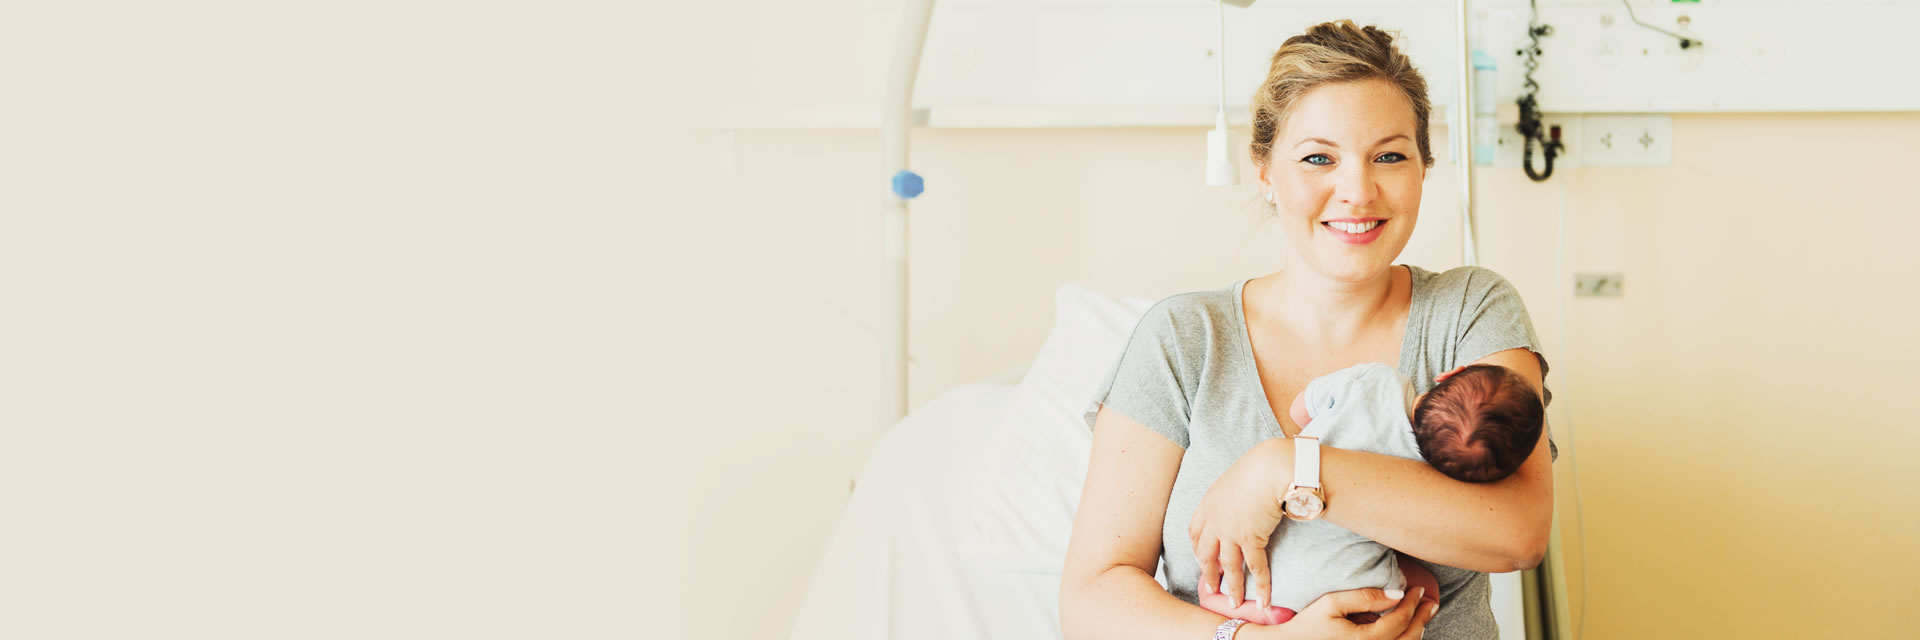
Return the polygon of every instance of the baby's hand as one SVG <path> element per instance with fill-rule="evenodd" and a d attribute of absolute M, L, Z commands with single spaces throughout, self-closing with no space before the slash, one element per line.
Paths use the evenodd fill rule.
<path fill-rule="evenodd" d="M 1296 612 L 1282 607 L 1270 606 L 1263 612 L 1256 600 L 1245 600 L 1237 605 L 1232 604 L 1232 598 L 1223 593 L 1215 592 L 1202 583 L 1199 604 L 1207 610 L 1233 618 L 1243 619 L 1256 624 L 1276 625 L 1281 624 L 1294 617 Z"/>

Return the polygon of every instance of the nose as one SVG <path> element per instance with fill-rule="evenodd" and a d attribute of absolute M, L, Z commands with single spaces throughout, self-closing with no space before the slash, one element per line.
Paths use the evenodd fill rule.
<path fill-rule="evenodd" d="M 1379 197 L 1379 186 L 1373 178 L 1370 165 L 1365 162 L 1348 164 L 1340 169 L 1336 178 L 1334 198 L 1339 202 L 1350 207 L 1363 207 L 1370 204 Z"/>

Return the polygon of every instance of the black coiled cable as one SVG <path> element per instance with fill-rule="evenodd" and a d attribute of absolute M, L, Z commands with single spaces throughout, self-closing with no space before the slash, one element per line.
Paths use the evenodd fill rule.
<path fill-rule="evenodd" d="M 1554 160 L 1563 148 L 1556 131 L 1550 140 L 1542 121 L 1542 114 L 1536 99 L 1539 85 L 1532 75 L 1539 66 L 1538 57 L 1543 52 L 1539 45 L 1540 38 L 1551 34 L 1551 26 L 1539 24 L 1537 0 L 1532 5 L 1532 12 L 1528 33 L 1530 40 L 1529 46 L 1516 52 L 1524 58 L 1525 73 L 1523 93 L 1517 101 L 1520 113 L 1516 128 L 1523 137 L 1523 168 L 1530 179 L 1536 182 L 1543 182 L 1552 176 Z M 1543 171 L 1536 172 L 1531 162 L 1535 143 L 1541 145 L 1545 162 Z"/>

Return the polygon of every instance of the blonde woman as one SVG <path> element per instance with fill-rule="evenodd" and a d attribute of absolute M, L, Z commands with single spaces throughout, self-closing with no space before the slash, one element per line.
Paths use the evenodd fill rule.
<path fill-rule="evenodd" d="M 1535 567 L 1542 559 L 1551 522 L 1553 445 L 1546 432 L 1517 472 L 1501 481 L 1479 484 L 1453 480 L 1419 460 L 1318 446 L 1290 418 L 1289 403 L 1312 378 L 1361 362 L 1392 363 L 1425 393 L 1442 373 L 1477 362 L 1510 367 L 1551 402 L 1543 381 L 1547 368 L 1526 311 L 1512 285 L 1488 269 L 1460 268 L 1438 273 L 1395 263 L 1417 222 L 1423 181 L 1432 163 L 1426 83 L 1385 32 L 1342 21 L 1317 25 L 1280 47 L 1254 100 L 1252 154 L 1263 200 L 1271 204 L 1292 248 L 1287 269 L 1223 287 L 1167 297 L 1147 311 L 1087 415 L 1095 439 L 1086 482 L 1072 534 L 1060 592 L 1061 622 L 1067 638 L 1490 638 L 1498 635 L 1490 607 L 1488 574 Z M 1283 624 L 1259 625 L 1274 580 L 1264 550 L 1283 520 L 1321 518 L 1396 550 L 1408 576 L 1432 574 L 1440 594 L 1410 584 L 1404 593 L 1362 587 L 1323 595 Z M 1199 606 L 1203 597 L 1238 604 L 1231 618 Z M 1156 566 L 1164 564 L 1168 588 L 1155 583 Z"/>

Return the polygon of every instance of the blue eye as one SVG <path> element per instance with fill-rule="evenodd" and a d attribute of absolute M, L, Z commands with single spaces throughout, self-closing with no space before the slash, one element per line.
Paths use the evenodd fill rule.
<path fill-rule="evenodd" d="M 1389 163 L 1397 163 L 1408 159 L 1404 155 L 1394 152 L 1390 152 L 1380 156 L 1379 161 Z"/>
<path fill-rule="evenodd" d="M 1325 166 L 1331 164 L 1333 160 L 1324 154 L 1312 154 L 1302 159 L 1302 162 L 1317 166 Z"/>

